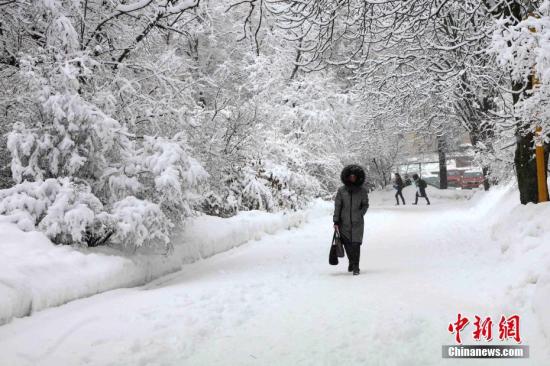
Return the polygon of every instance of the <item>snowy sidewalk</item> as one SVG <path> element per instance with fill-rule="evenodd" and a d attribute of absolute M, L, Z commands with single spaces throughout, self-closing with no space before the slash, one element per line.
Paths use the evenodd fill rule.
<path fill-rule="evenodd" d="M 475 215 L 466 203 L 448 201 L 431 206 L 373 207 L 366 215 L 366 236 L 361 259 L 362 275 L 354 277 L 347 273 L 345 261 L 335 268 L 328 265 L 328 252 L 332 226 L 328 215 L 313 219 L 303 227 L 268 236 L 212 258 L 185 266 L 182 271 L 163 277 L 144 287 L 113 291 L 40 312 L 28 318 L 18 319 L 0 328 L 0 365 L 114 365 L 433 365 L 451 364 L 484 365 L 502 364 L 501 360 L 441 360 L 441 345 L 454 343 L 446 325 L 455 320 L 458 312 L 496 317 L 502 312 L 509 313 L 504 297 L 506 284 L 511 275 L 496 259 L 500 248 L 483 244 L 490 242 L 485 228 L 475 222 Z M 543 339 L 534 320 L 526 315 L 522 320 L 523 339 L 531 348 L 531 359 L 506 362 L 515 365 L 544 365 L 544 345 L 534 342 Z"/>

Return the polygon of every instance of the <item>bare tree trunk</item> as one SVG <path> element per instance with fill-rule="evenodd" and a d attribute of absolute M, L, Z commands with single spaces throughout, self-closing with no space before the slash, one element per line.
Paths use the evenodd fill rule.
<path fill-rule="evenodd" d="M 538 202 L 538 190 L 536 170 L 536 161 L 534 157 L 533 140 L 533 134 L 531 132 L 525 136 L 518 135 L 514 160 L 519 191 L 520 191 L 520 202 L 523 204 Z"/>
<path fill-rule="evenodd" d="M 447 167 L 446 162 L 446 144 L 444 136 L 439 135 L 437 138 L 437 142 L 439 158 L 439 167 L 440 189 L 447 189 L 448 187 Z"/>
<path fill-rule="evenodd" d="M 482 168 L 483 178 L 484 178 L 483 182 L 484 190 L 487 191 L 490 189 L 489 174 L 489 169 L 487 166 L 483 166 Z"/>

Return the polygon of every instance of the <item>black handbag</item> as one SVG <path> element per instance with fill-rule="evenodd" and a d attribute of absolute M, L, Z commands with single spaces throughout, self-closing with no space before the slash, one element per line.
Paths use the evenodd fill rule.
<path fill-rule="evenodd" d="M 332 245 L 331 246 L 329 254 L 329 264 L 332 265 L 338 265 L 338 258 L 336 250 L 336 246 Z"/>
<path fill-rule="evenodd" d="M 345 256 L 343 244 L 339 233 L 338 231 L 335 231 L 333 237 L 333 245 L 337 247 L 336 248 L 337 256 L 342 258 L 343 257 Z"/>
<path fill-rule="evenodd" d="M 331 245 L 331 246 L 329 254 L 329 264 L 332 265 L 337 265 L 338 263 L 338 257 L 344 257 L 344 251 L 342 243 L 340 237 L 337 233 L 336 231 L 335 231 Z"/>

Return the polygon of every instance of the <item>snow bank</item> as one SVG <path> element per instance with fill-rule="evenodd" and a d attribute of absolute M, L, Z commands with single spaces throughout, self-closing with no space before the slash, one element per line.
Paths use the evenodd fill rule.
<path fill-rule="evenodd" d="M 537 280 L 533 301 L 533 310 L 541 324 L 541 328 L 548 340 L 550 340 L 550 312 L 548 309 L 550 302 L 550 266 L 547 260 L 545 272 Z"/>
<path fill-rule="evenodd" d="M 310 218 L 317 217 L 331 213 L 333 208 L 330 202 L 317 200 L 306 210 L 290 214 L 272 214 L 261 211 L 248 211 L 240 212 L 237 216 L 227 219 L 210 216 L 204 216 L 196 218 L 185 227 L 175 240 L 176 243 L 187 243 L 183 245 L 178 245 L 175 249 L 175 257 L 184 259 L 185 263 L 192 262 L 202 258 L 206 258 L 219 253 L 241 245 L 251 240 L 258 240 L 265 234 L 273 234 L 280 230 L 299 226 Z"/>
<path fill-rule="evenodd" d="M 505 263 L 508 269 L 512 274 L 507 295 L 511 300 L 512 304 L 533 311 L 550 345 L 550 312 L 548 308 L 550 301 L 550 232 L 548 225 L 550 218 L 550 203 L 521 205 L 519 201 L 519 194 L 515 186 L 510 185 L 482 198 L 479 206 L 487 210 L 486 219 L 490 226 L 490 238 L 500 247 L 502 254 L 501 260 Z M 492 203 L 488 204 L 489 199 Z"/>
<path fill-rule="evenodd" d="M 110 248 L 98 248 L 80 249 L 69 246 L 56 246 L 41 232 L 23 232 L 16 225 L 6 222 L 0 223 L 0 253 L 0 326 L 14 317 L 27 316 L 38 310 L 60 305 L 69 301 L 117 288 L 139 286 L 165 274 L 177 271 L 185 264 L 225 251 L 243 244 L 250 240 L 256 240 L 267 234 L 272 234 L 281 230 L 300 226 L 312 216 L 327 215 L 331 209 L 330 203 L 318 201 L 306 210 L 292 213 L 270 213 L 255 211 L 240 213 L 236 216 L 225 219 L 209 216 L 202 216 L 190 220 L 178 235 L 173 237 L 174 251 L 170 256 L 137 254 L 127 255 Z"/>

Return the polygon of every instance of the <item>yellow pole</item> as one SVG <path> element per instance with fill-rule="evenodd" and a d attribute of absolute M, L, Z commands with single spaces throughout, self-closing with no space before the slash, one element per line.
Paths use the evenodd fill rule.
<path fill-rule="evenodd" d="M 548 197 L 546 170 L 545 157 L 543 143 L 543 139 L 542 128 L 537 125 L 535 135 L 536 159 L 537 175 L 538 197 L 538 202 L 548 202 Z M 533 90 L 538 89 L 540 82 L 536 75 L 535 67 L 533 67 L 531 78 L 531 86 Z M 536 29 L 531 27 L 529 30 L 533 33 L 536 33 Z M 529 16 L 537 17 L 536 15 L 531 13 Z"/>
<path fill-rule="evenodd" d="M 547 202 L 548 200 L 547 182 L 546 173 L 545 157 L 544 150 L 542 142 L 542 128 L 537 126 L 536 133 L 536 156 L 537 174 L 538 196 L 539 199 L 538 202 Z"/>

